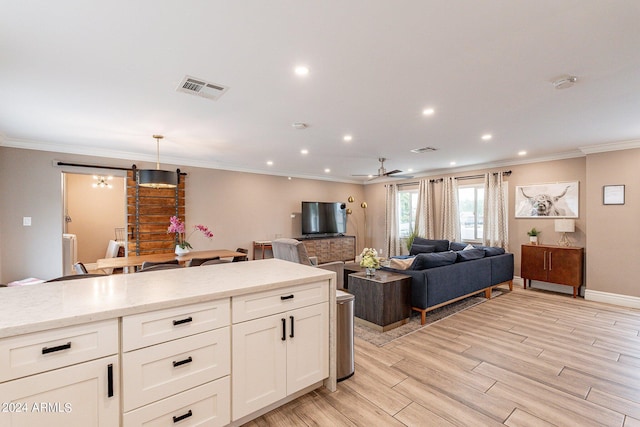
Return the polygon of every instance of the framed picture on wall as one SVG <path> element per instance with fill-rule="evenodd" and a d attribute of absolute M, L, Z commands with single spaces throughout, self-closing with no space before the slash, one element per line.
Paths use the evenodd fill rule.
<path fill-rule="evenodd" d="M 625 204 L 625 185 L 604 185 L 603 188 L 603 205 L 621 205 Z"/>
<path fill-rule="evenodd" d="M 516 218 L 545 218 L 552 217 L 577 218 L 579 215 L 579 181 L 566 182 L 543 184 L 536 184 L 524 186 L 516 186 L 515 193 L 515 208 Z"/>

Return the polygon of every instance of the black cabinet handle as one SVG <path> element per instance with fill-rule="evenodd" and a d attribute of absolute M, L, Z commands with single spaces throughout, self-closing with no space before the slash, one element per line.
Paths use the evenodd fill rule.
<path fill-rule="evenodd" d="M 191 356 L 187 357 L 189 358 L 179 361 L 173 361 L 173 367 L 177 367 L 188 363 L 191 363 L 193 360 Z"/>
<path fill-rule="evenodd" d="M 291 338 L 295 337 L 294 336 L 294 316 L 290 316 L 290 326 L 291 332 L 289 336 Z"/>
<path fill-rule="evenodd" d="M 114 396 L 113 383 L 113 364 L 109 364 L 107 368 L 107 397 L 112 397 Z"/>
<path fill-rule="evenodd" d="M 54 347 L 43 347 L 42 350 L 42 354 L 46 354 L 63 350 L 66 350 L 71 348 L 71 342 L 68 342 L 65 344 Z"/>
<path fill-rule="evenodd" d="M 187 413 L 180 416 L 173 416 L 173 422 L 176 423 L 187 418 L 191 417 L 193 414 L 191 410 L 190 409 Z"/>
<path fill-rule="evenodd" d="M 184 319 L 178 320 L 173 320 L 173 325 L 176 326 L 182 324 L 188 323 L 193 321 L 192 317 L 191 316 Z"/>
<path fill-rule="evenodd" d="M 293 293 L 292 295 L 282 296 L 279 298 L 284 301 L 284 300 L 293 299 L 294 297 Z"/>
<path fill-rule="evenodd" d="M 282 325 L 282 335 L 281 339 L 282 341 L 286 341 L 286 319 L 284 318 L 281 319 Z"/>

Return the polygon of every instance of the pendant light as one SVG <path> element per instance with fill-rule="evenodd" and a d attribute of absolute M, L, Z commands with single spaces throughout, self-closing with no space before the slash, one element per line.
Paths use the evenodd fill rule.
<path fill-rule="evenodd" d="M 175 188 L 178 184 L 178 174 L 177 172 L 162 170 L 160 169 L 159 154 L 159 141 L 164 137 L 161 135 L 152 135 L 156 139 L 157 147 L 157 158 L 156 169 L 143 169 L 138 171 L 138 185 L 142 187 L 153 188 Z"/>

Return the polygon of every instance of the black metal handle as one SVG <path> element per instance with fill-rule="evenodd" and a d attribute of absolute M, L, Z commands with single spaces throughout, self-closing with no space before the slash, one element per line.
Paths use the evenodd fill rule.
<path fill-rule="evenodd" d="M 54 347 L 43 347 L 42 350 L 42 354 L 46 354 L 63 350 L 66 350 L 71 348 L 71 342 L 68 342 L 65 344 Z"/>
<path fill-rule="evenodd" d="M 188 363 L 191 363 L 193 360 L 191 356 L 187 357 L 189 358 L 179 361 L 173 361 L 173 367 L 177 367 Z"/>
<path fill-rule="evenodd" d="M 176 326 L 182 324 L 188 323 L 193 321 L 192 317 L 191 316 L 184 319 L 178 320 L 173 320 L 173 325 Z"/>
<path fill-rule="evenodd" d="M 290 320 L 290 326 L 291 332 L 289 336 L 291 338 L 295 337 L 294 336 L 294 316 L 289 316 Z"/>
<path fill-rule="evenodd" d="M 284 296 L 279 297 L 282 299 L 280 300 L 286 300 L 295 298 L 293 294 L 290 295 Z"/>
<path fill-rule="evenodd" d="M 281 319 L 282 325 L 282 336 L 281 340 L 284 341 L 286 341 L 286 319 L 284 318 Z"/>
<path fill-rule="evenodd" d="M 109 364 L 107 368 L 107 395 L 108 397 L 112 397 L 114 396 L 113 383 L 113 364 Z"/>
<path fill-rule="evenodd" d="M 173 416 L 173 422 L 176 423 L 184 419 L 191 417 L 193 414 L 191 410 L 190 409 L 187 413 L 180 416 Z"/>

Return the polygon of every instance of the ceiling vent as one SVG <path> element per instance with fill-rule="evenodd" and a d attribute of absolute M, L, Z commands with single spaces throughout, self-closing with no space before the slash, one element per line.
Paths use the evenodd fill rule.
<path fill-rule="evenodd" d="M 229 88 L 225 86 L 205 81 L 205 80 L 196 78 L 189 76 L 185 76 L 176 89 L 176 91 L 182 92 L 206 98 L 214 100 L 219 99 Z"/>
<path fill-rule="evenodd" d="M 421 148 L 418 148 L 410 150 L 412 153 L 416 153 L 418 154 L 428 152 L 437 151 L 437 148 L 431 147 L 425 147 Z"/>

